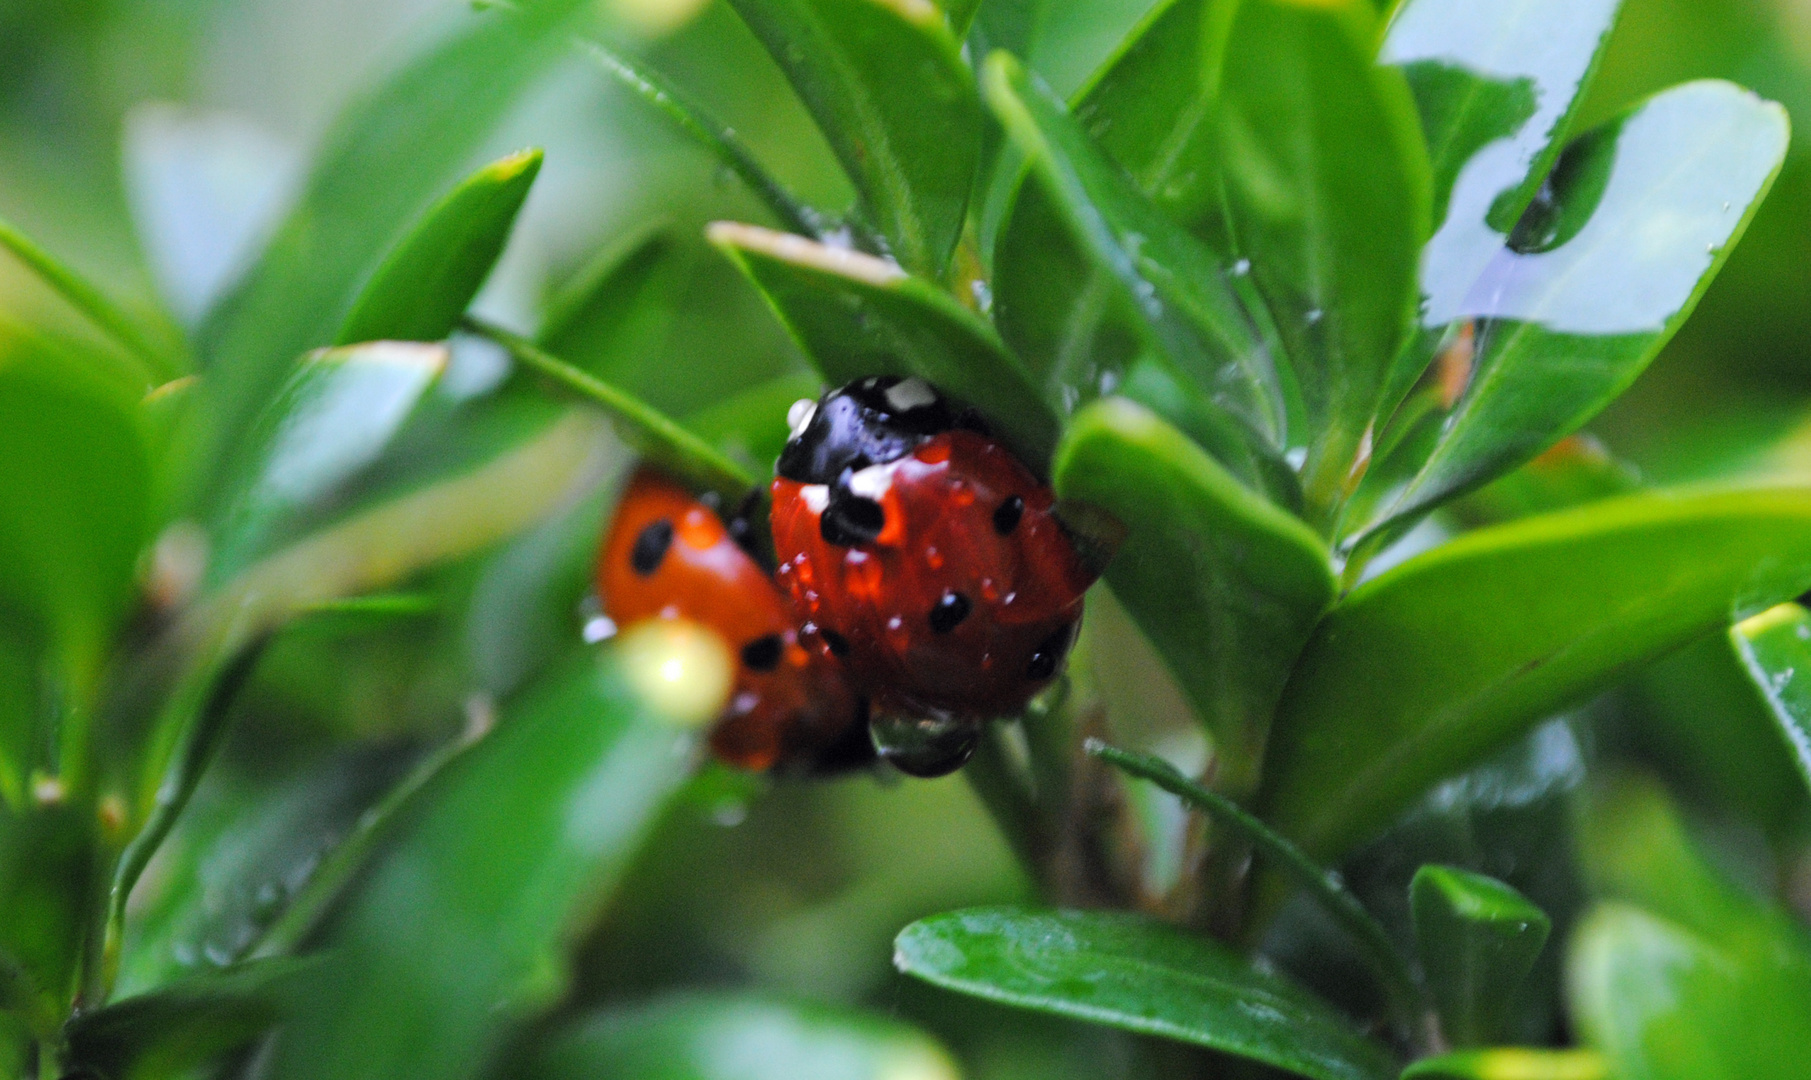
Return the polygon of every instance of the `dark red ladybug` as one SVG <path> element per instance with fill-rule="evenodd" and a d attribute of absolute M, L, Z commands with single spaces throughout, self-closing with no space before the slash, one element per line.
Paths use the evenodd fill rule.
<path fill-rule="evenodd" d="M 873 696 L 880 753 L 908 772 L 937 775 L 960 766 L 974 747 L 982 719 L 1014 714 L 1053 679 L 1074 638 L 1093 576 L 1053 512 L 1054 494 L 978 422 L 919 378 L 876 377 L 857 381 L 793 408 L 793 434 L 778 462 L 771 515 L 780 583 L 791 596 L 805 642 L 847 662 L 854 680 Z"/>
<path fill-rule="evenodd" d="M 720 760 L 757 772 L 775 767 L 806 772 L 836 771 L 872 759 L 864 703 L 850 686 L 839 661 L 803 647 L 790 608 L 772 578 L 736 540 L 717 513 L 677 483 L 644 468 L 636 473 L 622 498 L 600 554 L 596 579 L 606 614 L 621 627 L 649 618 L 683 618 L 715 629 L 740 656 L 729 708 L 710 733 L 711 750 Z"/>

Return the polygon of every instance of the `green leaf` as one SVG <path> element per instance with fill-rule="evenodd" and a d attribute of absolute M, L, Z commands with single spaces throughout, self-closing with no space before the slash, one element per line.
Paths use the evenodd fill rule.
<path fill-rule="evenodd" d="M 1374 64 L 1377 33 L 1371 7 L 1360 0 L 1306 4 L 1291 0 L 1251 0 L 1240 5 L 1227 35 L 1217 137 L 1234 247 L 1251 263 L 1251 275 L 1265 299 L 1301 388 L 1309 437 L 1303 476 L 1309 506 L 1317 514 L 1338 504 L 1357 479 L 1371 423 L 1381 407 L 1391 364 L 1412 323 L 1421 246 L 1430 231 L 1430 174 L 1411 96 L 1401 72 Z"/>
<path fill-rule="evenodd" d="M 216 529 L 216 552 L 208 569 L 211 581 L 227 580 L 292 532 L 310 509 L 324 505 L 390 445 L 449 363 L 446 347 L 398 341 L 376 341 L 369 344 L 317 351 L 302 358 L 293 374 L 251 430 L 239 455 L 246 470 L 223 509 L 225 516 Z"/>
<path fill-rule="evenodd" d="M 1296 879 L 1365 953 L 1381 978 L 1405 1034 L 1418 1035 L 1426 1003 L 1406 960 L 1386 931 L 1345 886 L 1339 874 L 1313 862 L 1297 848 L 1228 798 L 1189 780 L 1164 759 L 1129 753 L 1091 738 L 1084 743 L 1084 750 L 1132 775 L 1144 778 L 1209 816 Z"/>
<path fill-rule="evenodd" d="M 1142 356 L 1160 359 L 1176 373 L 1179 384 L 1216 405 L 1197 411 L 1214 425 L 1196 432 L 1212 454 L 1255 487 L 1276 457 L 1283 422 L 1280 392 L 1271 359 L 1215 256 L 1165 217 L 1095 148 L 1046 87 L 1011 57 L 997 52 L 987 62 L 985 80 L 988 102 L 1007 131 L 1032 162 L 1033 173 L 1068 240 L 1000 252 L 1001 321 L 1048 390 L 1067 410 L 1120 386 Z M 1013 314 L 1007 283 L 1017 273 L 1036 309 Z M 1088 273 L 1076 273 L 1074 257 L 1061 254 L 1069 243 L 1079 249 Z M 1066 272 L 1066 277 L 1036 286 L 1032 275 Z M 1049 235 L 1050 229 L 1025 229 L 1026 235 Z"/>
<path fill-rule="evenodd" d="M 1141 406 L 1119 398 L 1106 398 L 1075 414 L 1058 452 L 1052 480 L 1059 496 L 1104 508 L 1127 527 L 1126 538 L 1104 576 L 1163 657 L 1214 738 L 1221 760 L 1217 783 L 1236 797 L 1246 797 L 1256 784 L 1270 720 L 1292 668 L 1320 616 L 1334 600 L 1334 583 L 1326 546 L 1298 520 L 1245 488 L 1196 444 Z"/>
<path fill-rule="evenodd" d="M 1204 1046 L 1317 1080 L 1393 1077 L 1397 1072 L 1386 1050 L 1361 1035 L 1331 1009 L 1280 976 L 1258 970 L 1224 946 L 1138 916 L 1103 912 L 1043 911 L 1004 907 L 968 909 L 925 918 L 903 929 L 895 943 L 895 965 L 904 972 L 947 989 L 1004 1004 Z"/>
<path fill-rule="evenodd" d="M 941 278 L 961 231 L 979 157 L 981 117 L 974 79 L 941 10 L 930 0 L 732 0 L 732 4 L 783 70 L 820 127 L 860 195 L 863 206 L 903 267 L 930 278 Z"/>
<path fill-rule="evenodd" d="M 1392 16 L 1379 61 L 1401 68 L 1413 92 L 1428 150 L 1433 179 L 1433 220 L 1439 230 L 1427 245 L 1430 253 L 1465 243 L 1480 270 L 1532 201 L 1562 149 L 1586 87 L 1607 42 L 1622 0 L 1534 0 L 1481 7 L 1462 0 L 1406 0 Z M 1480 244 L 1479 224 L 1492 225 L 1495 237 Z M 1467 208 L 1469 213 L 1448 218 L 1449 201 Z"/>
<path fill-rule="evenodd" d="M 1746 227 L 1782 163 L 1789 135 L 1785 110 L 1726 82 L 1703 81 L 1672 88 L 1570 145 L 1513 237 L 1482 266 L 1439 263 L 1440 251 L 1430 250 L 1422 321 L 1425 328 L 1459 327 L 1461 364 L 1470 380 L 1444 416 L 1430 447 L 1417 448 L 1418 467 L 1408 481 L 1369 498 L 1379 506 L 1347 532 L 1409 517 L 1511 469 L 1584 424 L 1630 385 L 1690 312 Z M 1452 214 L 1476 216 L 1480 206 L 1455 206 Z M 1392 480 L 1408 470 L 1383 469 Z"/>
<path fill-rule="evenodd" d="M 543 349 L 600 378 L 635 385 L 630 375 L 646 372 L 659 337 L 671 320 L 683 278 L 674 235 L 667 223 L 660 223 L 629 234 L 607 248 L 551 299 L 537 341 Z"/>
<path fill-rule="evenodd" d="M 1515 1047 L 1499 1047 L 1490 1049 L 1462 1051 L 1420 1060 L 1404 1070 L 1400 1080 L 1612 1080 L 1607 1061 L 1602 1055 L 1590 1050 L 1557 1050 Z"/>
<path fill-rule="evenodd" d="M 1336 856 L 1377 831 L 1432 782 L 1470 765 L 1567 703 L 1583 699 L 1639 665 L 1729 621 L 1797 594 L 1811 584 L 1811 488 L 1785 485 L 1633 495 L 1466 534 L 1355 589 L 1323 619 L 1287 688 L 1278 711 L 1260 810 L 1269 822 L 1320 859 Z"/>
<path fill-rule="evenodd" d="M 505 347 L 518 363 L 603 409 L 620 425 L 625 435 L 646 456 L 674 476 L 737 500 L 760 483 L 760 477 L 728 458 L 674 420 L 630 394 L 551 355 L 524 338 L 497 327 L 467 319 L 467 327 Z"/>
<path fill-rule="evenodd" d="M 1779 606 L 1736 625 L 1730 632 L 1730 641 L 1765 700 L 1785 750 L 1807 789 L 1811 791 L 1811 613 L 1797 604 Z"/>
<path fill-rule="evenodd" d="M 550 1035 L 513 1075 L 540 1080 L 957 1080 L 958 1070 L 945 1051 L 921 1032 L 895 1020 L 819 1004 L 794 1004 L 749 994 L 718 993 L 681 995 L 595 1014 Z"/>
<path fill-rule="evenodd" d="M 765 169 L 729 127 L 709 116 L 695 103 L 651 69 L 590 42 L 582 42 L 583 51 L 624 88 L 660 112 L 682 132 L 717 158 L 721 165 L 736 175 L 788 230 L 814 237 L 824 232 L 827 224 L 818 212 L 802 203 Z"/>
<path fill-rule="evenodd" d="M 746 225 L 721 221 L 711 226 L 708 235 L 751 279 L 830 385 L 839 385 L 860 377 L 888 374 L 921 376 L 962 402 L 978 407 L 1025 460 L 1037 465 L 1048 460 L 1057 436 L 1057 420 L 1019 363 L 1006 350 L 985 320 L 964 308 L 935 287 L 877 258 Z"/>
<path fill-rule="evenodd" d="M 334 935 L 335 947 L 272 1047 L 268 1074 L 279 1079 L 413 1076 L 428 1079 L 479 1076 L 513 1021 L 558 994 L 557 948 L 618 881 L 671 794 L 688 774 L 690 734 L 642 701 L 619 649 L 586 652 L 542 681 L 509 708 L 495 731 L 432 781 L 384 860 L 374 867 Z"/>
<path fill-rule="evenodd" d="M 1451 503 L 1446 509 L 1463 524 L 1473 527 L 1508 522 L 1536 514 L 1566 509 L 1613 496 L 1630 493 L 1641 486 L 1635 469 L 1613 457 L 1601 443 L 1587 435 L 1573 435 L 1563 439 L 1520 468 Z"/>
<path fill-rule="evenodd" d="M 1448 1044 L 1460 1047 L 1484 1045 L 1505 1037 L 1513 1001 L 1532 969 L 1551 932 L 1552 919 L 1520 893 L 1496 879 L 1449 866 L 1427 865 L 1418 870 L 1409 888 L 1417 946 Z"/>
<path fill-rule="evenodd" d="M 16 983 L 7 995 L 41 1039 L 68 1018 L 85 938 L 93 923 L 95 902 L 101 892 L 93 807 L 89 802 L 39 800 L 19 815 L 0 808 L 0 910 L 7 914 L 0 922 L 0 980 Z"/>
<path fill-rule="evenodd" d="M 41 677 L 49 679 L 56 734 L 39 730 L 32 744 L 51 756 L 29 763 L 18 750 L 18 768 L 41 764 L 74 792 L 88 782 L 89 724 L 104 660 L 114 635 L 136 598 L 134 570 L 149 533 L 153 477 L 147 436 L 136 398 L 94 371 L 78 356 L 62 354 L 40 339 L 0 331 L 0 618 L 12 623 L 8 637 L 44 648 Z"/>
<path fill-rule="evenodd" d="M 0 245 L 27 267 L 93 324 L 126 349 L 143 368 L 150 379 L 160 381 L 175 377 L 187 366 L 181 345 L 175 342 L 180 333 L 166 322 L 153 328 L 146 326 L 147 320 L 130 313 L 99 288 L 37 244 L 6 220 L 0 218 Z"/>
<path fill-rule="evenodd" d="M 314 960 L 274 959 L 239 964 L 210 974 L 178 980 L 149 993 L 127 998 L 75 1017 L 66 1030 L 71 1062 L 110 1077 L 152 1077 L 176 1075 L 246 1044 L 282 1018 L 285 1000 L 304 973 L 316 965 Z"/>
<path fill-rule="evenodd" d="M 254 267 L 210 314 L 198 335 L 206 379 L 207 408 L 195 410 L 206 427 L 203 460 L 231 468 L 233 449 L 284 378 L 294 357 L 332 342 L 366 279 L 405 229 L 481 145 L 548 58 L 557 54 L 572 16 L 589 9 L 581 0 L 521 0 L 506 9 L 476 13 L 371 93 L 361 97 L 336 121 L 301 199 Z M 209 498 L 222 475 L 217 471 L 201 478 L 200 497 Z"/>
<path fill-rule="evenodd" d="M 824 387 L 816 375 L 800 373 L 782 376 L 759 385 L 686 417 L 685 426 L 733 458 L 744 463 L 761 475 L 770 474 L 790 435 L 787 418 L 791 405 L 802 399 L 817 399 Z"/>
<path fill-rule="evenodd" d="M 358 295 L 335 341 L 339 345 L 382 340 L 434 342 L 446 338 L 455 328 L 502 253 L 517 216 L 539 172 L 544 155 L 537 149 L 516 153 L 492 163 L 473 173 L 422 215 L 385 258 Z"/>

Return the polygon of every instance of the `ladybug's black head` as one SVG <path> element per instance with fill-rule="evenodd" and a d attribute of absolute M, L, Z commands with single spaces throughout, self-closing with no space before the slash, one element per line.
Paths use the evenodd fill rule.
<path fill-rule="evenodd" d="M 816 402 L 805 400 L 796 403 L 790 416 L 792 435 L 777 463 L 778 475 L 804 484 L 831 484 L 846 472 L 891 462 L 911 452 L 931 436 L 959 427 L 981 429 L 978 419 L 968 410 L 960 410 L 923 379 L 881 376 L 860 379 L 826 393 Z"/>

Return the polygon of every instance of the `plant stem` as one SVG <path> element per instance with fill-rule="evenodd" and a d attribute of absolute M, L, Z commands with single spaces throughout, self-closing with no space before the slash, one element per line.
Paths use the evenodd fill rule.
<path fill-rule="evenodd" d="M 1422 988 L 1410 965 L 1382 926 L 1344 885 L 1337 872 L 1320 866 L 1293 844 L 1231 800 L 1192 781 L 1160 759 L 1121 750 L 1096 739 L 1087 740 L 1085 751 L 1128 773 L 1151 782 L 1218 820 L 1295 876 L 1365 951 L 1384 985 L 1394 1016 L 1406 1035 L 1419 1045 L 1425 1033 L 1428 1006 Z"/>
<path fill-rule="evenodd" d="M 0 246 L 8 250 L 96 326 L 145 363 L 160 382 L 179 373 L 169 350 L 154 343 L 133 317 L 98 288 L 58 260 L 8 221 L 0 218 Z"/>

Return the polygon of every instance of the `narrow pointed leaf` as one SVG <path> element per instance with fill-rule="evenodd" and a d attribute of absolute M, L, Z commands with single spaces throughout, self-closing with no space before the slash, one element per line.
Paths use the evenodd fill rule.
<path fill-rule="evenodd" d="M 605 250 L 549 301 L 547 314 L 536 340 L 541 347 L 601 379 L 634 383 L 624 376 L 643 374 L 677 305 L 682 276 L 675 237 L 665 223 L 629 234 Z"/>
<path fill-rule="evenodd" d="M 1302 522 L 1245 488 L 1192 441 L 1146 409 L 1124 399 L 1108 397 L 1075 415 L 1057 455 L 1052 481 L 1059 496 L 1104 508 L 1127 527 L 1126 539 L 1104 576 L 1161 654 L 1220 749 L 1224 789 L 1242 798 L 1255 785 L 1269 722 L 1286 680 L 1316 623 L 1335 596 L 1327 547 Z"/>
<path fill-rule="evenodd" d="M 521 92 L 563 44 L 563 33 L 573 16 L 589 8 L 579 0 L 522 0 L 507 7 L 470 14 L 432 49 L 404 66 L 373 92 L 358 99 L 336 122 L 298 203 L 251 271 L 210 313 L 198 335 L 202 363 L 211 371 L 205 387 L 208 407 L 197 411 L 206 425 L 204 459 L 230 467 L 233 447 L 282 381 L 294 357 L 333 341 L 363 284 L 401 233 L 478 149 Z M 199 497 L 208 498 L 221 478 L 218 472 L 200 478 Z"/>
<path fill-rule="evenodd" d="M 271 1049 L 268 1075 L 279 1078 L 415 1076 L 430 1079 L 478 1076 L 501 1045 L 511 1021 L 558 993 L 553 954 L 620 878 L 668 799 L 686 777 L 690 734 L 647 705 L 634 690 L 623 656 L 583 654 L 539 683 L 510 708 L 492 734 L 431 781 L 385 859 L 372 870 L 335 936 L 335 947 Z"/>
<path fill-rule="evenodd" d="M 544 351 L 526 339 L 493 326 L 468 320 L 469 327 L 505 347 L 518 363 L 608 412 L 628 441 L 635 444 L 642 453 L 675 476 L 737 500 L 760 483 L 760 476 L 729 458 L 671 418 L 628 392 L 593 376 Z"/>
<path fill-rule="evenodd" d="M 1559 1050 L 1517 1047 L 1499 1047 L 1490 1049 L 1461 1051 L 1421 1060 L 1404 1069 L 1400 1080 L 1612 1080 L 1608 1062 L 1601 1054 L 1590 1050 Z"/>
<path fill-rule="evenodd" d="M 1424 302 L 1422 320 L 1428 328 L 1471 322 L 1473 338 L 1463 346 L 1469 379 L 1411 480 L 1388 496 L 1373 521 L 1411 515 L 1517 466 L 1586 422 L 1630 385 L 1687 317 L 1743 232 L 1785 158 L 1789 127 L 1784 110 L 1728 83 L 1705 81 L 1674 87 L 1567 147 L 1540 199 L 1525 213 L 1514 237 L 1475 274 L 1429 262 L 1426 280 L 1435 287 Z"/>
<path fill-rule="evenodd" d="M 1564 705 L 1585 698 L 1641 664 L 1745 614 L 1785 600 L 1811 586 L 1811 487 L 1781 486 L 1640 494 L 1466 534 L 1361 586 L 1334 607 L 1317 629 L 1281 701 L 1260 807 L 1263 817 L 1318 858 L 1331 859 L 1377 831 L 1434 781 L 1461 770 Z"/>
<path fill-rule="evenodd" d="M 1000 275 L 1044 273 L 1047 266 L 1066 276 L 1057 285 L 1074 287 L 1054 303 L 1047 294 L 1038 298 L 1040 313 L 1026 313 L 1015 344 L 1054 398 L 1070 409 L 1120 386 L 1142 356 L 1153 355 L 1171 367 L 1180 384 L 1213 403 L 1218 420 L 1207 449 L 1247 481 L 1254 482 L 1266 471 L 1260 460 L 1276 457 L 1283 421 L 1280 393 L 1269 355 L 1214 255 L 1162 215 L 1090 141 L 1050 91 L 1011 57 L 998 52 L 988 59 L 985 78 L 988 102 L 1007 131 L 1032 162 L 1032 181 L 1043 185 L 1053 214 L 1083 257 L 1090 273 L 1080 274 L 1058 262 L 1024 262 L 1030 251 L 1008 250 Z M 1085 318 L 1093 328 L 1081 333 L 1064 321 Z M 1010 328 L 1016 316 L 1002 308 L 1001 323 Z"/>
<path fill-rule="evenodd" d="M 957 1067 L 933 1039 L 897 1020 L 819 1004 L 796 1004 L 750 994 L 684 994 L 641 1005 L 616 1008 L 587 1017 L 550 1035 L 512 1076 L 541 1080 L 957 1080 Z"/>
<path fill-rule="evenodd" d="M 1316 1080 L 1354 1080 L 1394 1077 L 1396 1070 L 1388 1052 L 1356 1031 L 1334 1011 L 1279 975 L 1260 971 L 1225 946 L 1140 917 L 1121 914 L 980 907 L 933 916 L 908 926 L 895 941 L 895 964 L 901 971 L 942 987 L 995 1002 L 1200 1045 Z"/>
<path fill-rule="evenodd" d="M 1057 438 L 1057 420 L 1018 361 L 1007 351 L 985 320 L 963 308 L 939 289 L 879 259 L 750 226 L 724 222 L 711 226 L 709 238 L 743 269 L 831 386 L 879 374 L 918 375 L 958 399 L 979 408 L 1029 463 L 1046 462 Z"/>
<path fill-rule="evenodd" d="M 631 93 L 654 108 L 733 173 L 762 201 L 786 229 L 812 237 L 823 232 L 827 224 L 816 211 L 803 204 L 766 170 L 730 128 L 710 116 L 653 70 L 587 41 L 582 49 L 598 66 Z"/>
<path fill-rule="evenodd" d="M 212 581 L 224 581 L 284 538 L 284 526 L 294 526 L 308 508 L 322 505 L 382 454 L 444 371 L 449 357 L 443 346 L 381 340 L 360 346 L 322 350 L 306 355 L 250 433 L 240 455 L 246 469 L 216 531 L 216 551 L 209 569 Z"/>
<path fill-rule="evenodd" d="M 1265 297 L 1302 391 L 1311 440 L 1303 478 L 1311 508 L 1337 505 L 1362 465 L 1366 433 L 1382 403 L 1390 366 L 1413 321 L 1419 251 L 1429 231 L 1430 176 L 1411 96 L 1401 72 L 1374 64 L 1377 33 L 1370 5 L 1362 0 L 1307 4 L 1286 0 L 1251 0 L 1240 5 L 1228 34 L 1220 96 L 1218 141 L 1234 246 L 1251 264 L 1252 277 Z"/>
<path fill-rule="evenodd" d="M 1503 1039 L 1516 997 L 1551 933 L 1551 919 L 1523 895 L 1498 880 L 1449 866 L 1427 865 L 1418 870 L 1409 888 L 1416 942 L 1448 1044 L 1459 1047 L 1483 1045 Z"/>
<path fill-rule="evenodd" d="M 973 76 L 941 9 L 929 0 L 732 0 L 732 4 L 784 71 L 842 163 L 872 220 L 903 267 L 930 278 L 940 278 L 960 233 L 979 158 L 981 117 Z"/>
<path fill-rule="evenodd" d="M 532 150 L 510 155 L 478 170 L 425 212 L 385 258 L 355 300 L 335 342 L 340 345 L 381 340 L 436 342 L 447 337 L 455 328 L 502 253 L 512 227 L 541 167 L 543 152 Z"/>
<path fill-rule="evenodd" d="M 1797 604 L 1783 605 L 1736 625 L 1729 633 L 1732 645 L 1767 703 L 1769 716 L 1777 726 L 1781 744 L 1807 789 L 1811 791 L 1811 614 Z"/>

